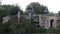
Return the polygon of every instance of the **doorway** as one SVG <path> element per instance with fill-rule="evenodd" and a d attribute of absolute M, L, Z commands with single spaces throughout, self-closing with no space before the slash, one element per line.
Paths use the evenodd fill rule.
<path fill-rule="evenodd" d="M 50 28 L 54 27 L 53 26 L 53 24 L 54 20 L 52 18 L 50 21 Z"/>

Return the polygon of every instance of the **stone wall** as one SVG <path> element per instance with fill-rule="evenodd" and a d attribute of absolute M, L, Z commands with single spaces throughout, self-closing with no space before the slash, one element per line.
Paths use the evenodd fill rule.
<path fill-rule="evenodd" d="M 4 17 L 3 18 L 2 20 L 3 20 L 2 24 L 3 24 L 9 21 L 10 17 L 8 16 Z"/>
<path fill-rule="evenodd" d="M 43 27 L 48 29 L 52 26 L 50 26 L 50 22 L 53 18 L 54 22 L 52 24 L 53 29 L 54 28 L 57 28 L 57 20 L 58 20 L 56 16 L 51 16 L 43 15 L 39 15 L 39 25 L 41 26 L 45 26 Z"/>

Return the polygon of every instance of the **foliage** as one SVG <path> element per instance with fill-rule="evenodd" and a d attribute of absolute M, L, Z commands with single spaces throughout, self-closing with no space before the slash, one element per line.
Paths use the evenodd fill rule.
<path fill-rule="evenodd" d="M 4 12 L 8 15 L 11 13 L 9 13 L 11 9 L 11 7 L 15 7 L 12 5 L 2 5 L 2 6 L 6 11 Z"/>
<path fill-rule="evenodd" d="M 46 33 L 47 31 L 48 30 L 39 26 L 34 26 L 36 27 L 32 29 L 34 29 L 33 32 L 34 33 Z"/>
<path fill-rule="evenodd" d="M 50 29 L 50 30 L 47 30 L 48 29 L 42 28 L 42 27 L 34 25 L 36 25 L 31 23 L 31 21 L 29 19 L 27 19 L 24 16 L 20 18 L 20 21 L 19 24 L 18 24 L 17 25 L 15 24 L 15 27 L 13 22 L 9 21 L 6 24 L 0 24 L 0 32 L 5 32 L 5 31 L 10 29 L 10 27 L 12 28 L 12 26 L 13 26 L 16 32 L 20 31 L 19 32 L 23 32 L 23 33 L 46 33 L 47 31 L 51 33 L 53 33 L 53 32 L 60 32 L 60 29 Z M 3 23 L 1 22 L 3 17 L 9 15 L 10 16 L 10 15 L 16 15 L 18 13 L 18 11 L 20 11 L 20 14 L 23 14 L 23 10 L 20 9 L 19 6 L 14 6 L 14 5 L 2 5 L 2 7 L 4 7 L 5 8 L 0 10 L 0 23 Z M 49 13 L 48 8 L 46 6 L 41 5 L 38 2 L 32 2 L 32 3 L 30 3 L 31 6 L 28 5 L 29 7 L 26 8 L 28 10 L 29 9 L 32 10 L 32 8 L 35 14 L 46 14 L 49 13 L 49 15 L 54 15 L 54 13 Z M 27 14 L 28 13 L 28 11 L 24 12 L 24 14 Z M 58 14 L 60 15 L 60 12 Z M 33 7 L 31 8 L 31 6 Z M 47 10 L 46 12 L 45 10 Z M 13 25 L 11 25 L 12 23 Z M 18 22 L 15 22 L 18 23 Z M 47 8 L 47 9 L 46 9 Z M 13 19 L 13 18 L 12 19 Z"/>
<path fill-rule="evenodd" d="M 8 15 L 7 10 L 5 9 L 3 10 L 1 10 L 0 16 L 3 16 L 4 17 Z"/>
<path fill-rule="evenodd" d="M 18 13 L 19 10 L 21 15 L 22 13 L 23 15 L 23 11 L 18 7 L 20 6 L 8 5 L 3 5 L 1 6 L 2 8 L 0 10 L 0 22 L 2 22 L 2 18 L 6 16 L 15 15 Z"/>
<path fill-rule="evenodd" d="M 13 5 L 2 5 L 2 7 L 4 7 L 6 11 L 4 12 L 8 15 L 16 15 L 18 12 L 19 10 L 22 15 L 23 13 L 23 11 L 18 7 L 20 6 L 15 5 L 17 6 Z"/>
<path fill-rule="evenodd" d="M 10 24 L 8 23 L 4 24 L 1 24 L 0 27 L 0 33 L 5 32 L 9 32 L 6 30 L 10 30 L 9 29 Z"/>
<path fill-rule="evenodd" d="M 19 7 L 15 6 L 13 7 L 11 7 L 10 14 L 11 15 L 15 15 L 19 12 L 17 11 L 20 11 Z"/>
<path fill-rule="evenodd" d="M 26 12 L 29 12 L 27 10 L 34 10 L 32 11 L 36 14 L 47 14 L 49 12 L 47 6 L 40 5 L 38 2 L 33 2 L 31 3 L 26 7 Z M 32 9 L 27 9 L 30 8 Z M 46 11 L 45 12 L 45 10 L 46 10 Z"/>
<path fill-rule="evenodd" d="M 52 12 L 50 12 L 46 15 L 51 16 L 55 16 L 56 14 Z"/>
<path fill-rule="evenodd" d="M 58 15 L 60 15 L 60 11 L 58 11 Z"/>

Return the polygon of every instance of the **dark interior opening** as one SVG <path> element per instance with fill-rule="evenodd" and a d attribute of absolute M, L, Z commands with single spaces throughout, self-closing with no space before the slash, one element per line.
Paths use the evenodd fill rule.
<path fill-rule="evenodd" d="M 52 18 L 50 21 L 50 28 L 54 27 L 53 26 L 53 24 L 54 20 Z"/>

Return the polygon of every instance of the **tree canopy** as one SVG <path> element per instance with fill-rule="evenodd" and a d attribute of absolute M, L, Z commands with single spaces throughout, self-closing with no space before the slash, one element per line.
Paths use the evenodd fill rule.
<path fill-rule="evenodd" d="M 58 11 L 58 15 L 60 15 L 60 11 Z"/>
<path fill-rule="evenodd" d="M 15 15 L 19 12 L 17 11 L 20 11 L 22 15 L 23 12 L 20 8 L 20 7 L 16 5 L 17 6 L 13 5 L 2 5 L 2 7 L 3 7 L 8 11 L 4 11 L 6 12 L 6 14 L 11 15 Z"/>
<path fill-rule="evenodd" d="M 21 15 L 22 13 L 23 15 L 23 12 L 20 8 L 20 7 L 16 5 L 17 6 L 13 5 L 4 5 L 0 6 L 0 22 L 1 22 L 3 17 L 12 15 L 16 15 L 18 12 L 19 10 Z"/>
<path fill-rule="evenodd" d="M 29 12 L 27 10 L 32 10 L 32 12 L 34 12 L 36 14 L 45 14 L 49 13 L 47 6 L 40 5 L 38 2 L 33 2 L 31 3 L 26 7 L 26 12 Z"/>

